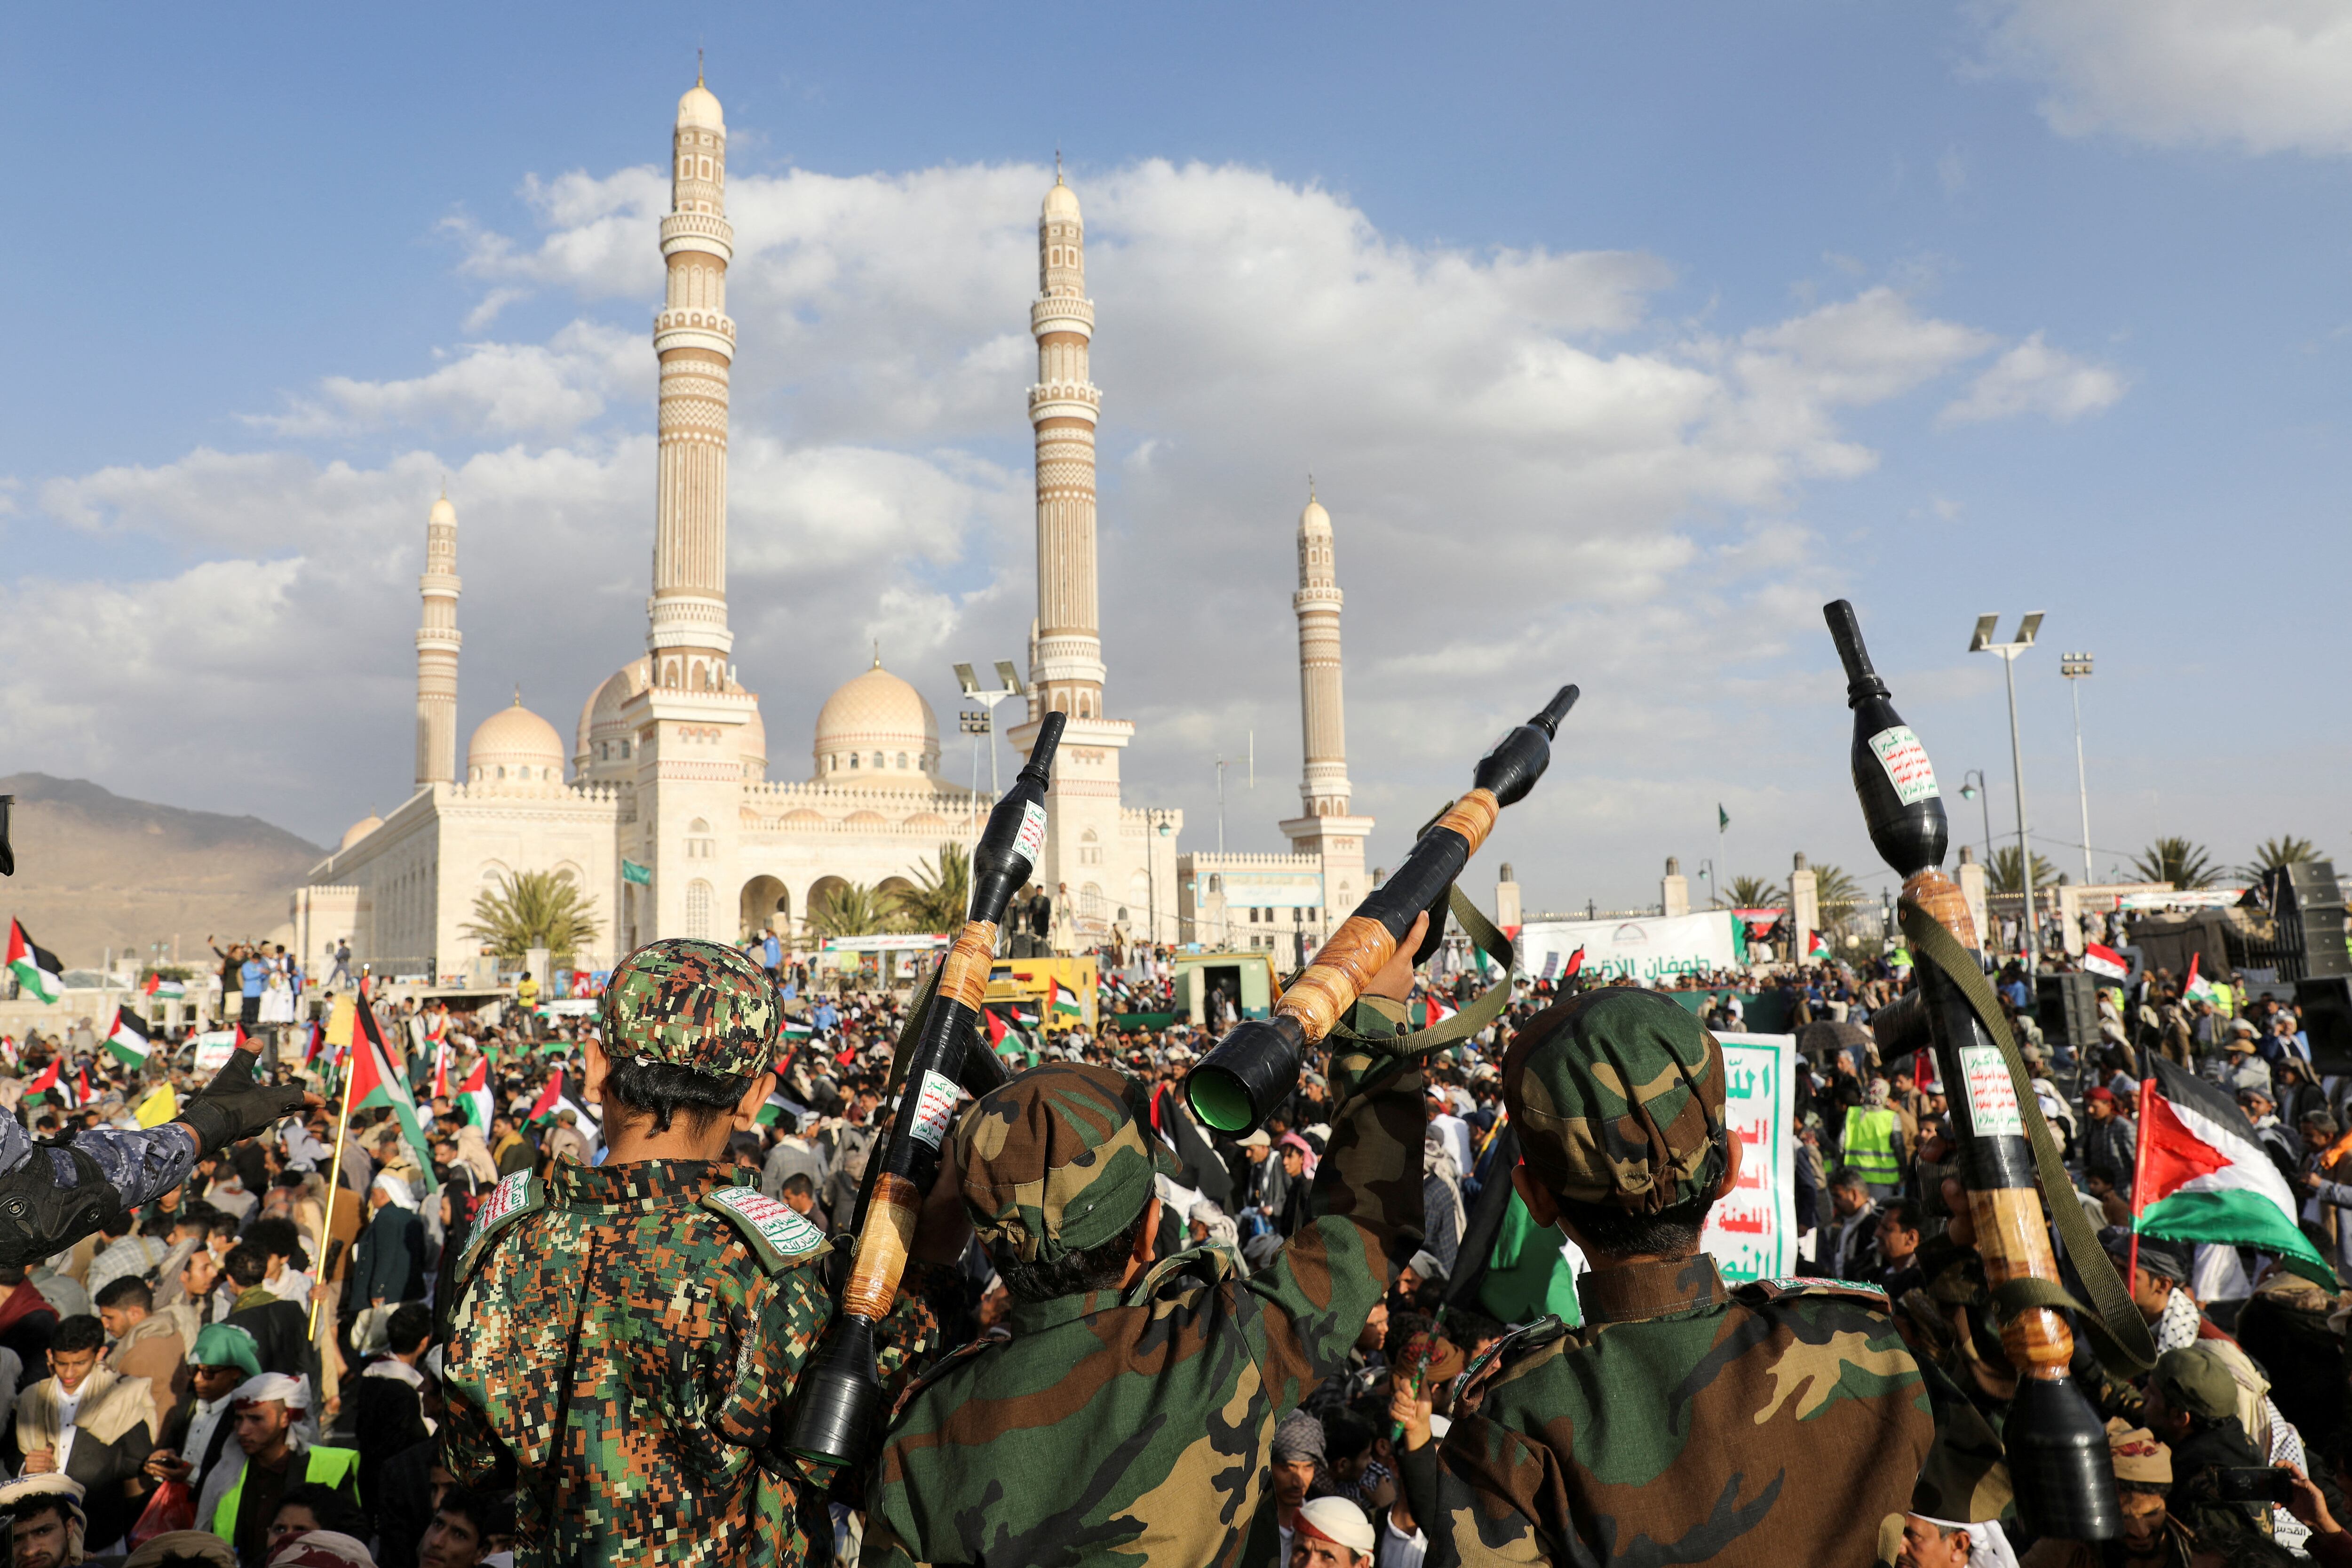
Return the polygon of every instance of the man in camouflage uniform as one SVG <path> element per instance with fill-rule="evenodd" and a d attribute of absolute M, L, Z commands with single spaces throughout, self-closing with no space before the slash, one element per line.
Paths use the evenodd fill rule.
<path fill-rule="evenodd" d="M 1169 1568 L 1272 1562 L 1277 1545 L 1266 1483 L 1275 1426 L 1320 1380 L 1343 1367 L 1364 1322 L 1420 1238 L 1423 1113 L 1418 1068 L 1378 1050 L 1377 1039 L 1401 1034 L 1418 927 L 1349 1020 L 1363 1042 L 1339 1045 L 1329 1075 L 1339 1105 L 1314 1184 L 1311 1220 L 1265 1268 L 1239 1281 L 1214 1247 L 1154 1259 L 1154 1171 L 1173 1172 L 1174 1157 L 1150 1132 L 1143 1086 L 1108 1068 L 1056 1062 L 1018 1075 L 969 1109 L 953 1136 L 966 1205 L 1014 1299 L 1007 1327 L 934 1366 L 899 1411 L 868 1494 L 865 1563 L 1119 1564 Z"/>
<path fill-rule="evenodd" d="M 739 951 L 709 942 L 672 939 L 641 947 L 615 969 L 601 1006 L 602 1040 L 586 1043 L 586 1096 L 605 1105 L 609 1156 L 601 1167 L 558 1162 L 543 1184 L 525 1172 L 505 1178 L 487 1202 L 459 1270 L 461 1293 L 452 1317 L 444 1461 L 464 1485 L 518 1489 L 517 1563 L 523 1564 L 794 1564 L 832 1557 L 824 1479 L 806 1473 L 778 1447 L 797 1372 L 832 1313 L 819 1263 L 831 1248 L 810 1222 L 748 1185 L 725 1154 L 732 1132 L 751 1127 L 772 1088 L 781 1009 L 768 976 Z M 933 1321 L 912 1288 L 889 1321 L 888 1374 Z M 917 1258 L 961 1252 L 963 1222 L 954 1209 L 944 1247 L 930 1226 L 917 1237 Z M 953 1281 L 952 1269 L 909 1269 L 909 1286 Z"/>
<path fill-rule="evenodd" d="M 1438 1451 L 1412 1430 L 1404 1476 L 1413 1511 L 1433 1535 L 1431 1562 L 1772 1564 L 1872 1563 L 1882 1519 L 1908 1510 L 1937 1432 L 1929 1389 L 1874 1288 L 1829 1280 L 1771 1280 L 1729 1289 L 1696 1241 L 1708 1206 L 1738 1180 L 1741 1142 L 1724 1123 L 1725 1069 L 1721 1048 L 1695 1016 L 1656 993 L 1614 986 L 1579 994 L 1529 1021 L 1506 1056 L 1503 1089 L 1523 1158 L 1512 1179 L 1538 1225 L 1559 1225 L 1584 1247 L 1593 1268 L 1577 1282 L 1585 1324 L 1572 1331 L 1549 1317 L 1503 1339 L 1469 1372 L 1469 1395 Z M 1944 1517 L 1992 1518 L 2006 1500 L 2006 1480 L 1940 1493 L 1924 1510 Z"/>

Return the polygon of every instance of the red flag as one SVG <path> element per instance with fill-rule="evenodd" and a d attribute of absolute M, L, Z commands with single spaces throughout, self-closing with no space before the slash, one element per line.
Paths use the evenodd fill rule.
<path fill-rule="evenodd" d="M 1570 956 L 1560 976 L 1561 979 L 1571 978 L 1580 973 L 1584 959 L 1585 952 L 1584 946 L 1580 945 Z"/>
<path fill-rule="evenodd" d="M 75 1105 L 87 1105 L 92 1097 L 88 1077 L 87 1066 L 78 1068 Z"/>
<path fill-rule="evenodd" d="M 992 1009 L 983 1006 L 982 1012 L 988 1036 L 988 1042 L 992 1049 L 999 1047 L 1011 1031 L 1000 1015 Z"/>
<path fill-rule="evenodd" d="M 2084 970 L 2106 979 L 2121 982 L 2127 980 L 2129 973 L 2129 963 L 2124 956 L 2113 949 L 2096 942 L 2086 942 L 2082 965 Z"/>
<path fill-rule="evenodd" d="M 529 1112 L 527 1121 L 530 1124 L 537 1125 L 552 1119 L 560 1107 L 562 1097 L 562 1068 L 557 1068 Z"/>
<path fill-rule="evenodd" d="M 26 1085 L 26 1093 L 27 1097 L 37 1094 L 57 1092 L 59 1080 L 60 1062 L 54 1056 L 37 1076 Z"/>
<path fill-rule="evenodd" d="M 446 1039 L 437 1041 L 431 1091 L 431 1098 L 446 1102 L 448 1097 L 447 1067 L 448 1047 Z"/>

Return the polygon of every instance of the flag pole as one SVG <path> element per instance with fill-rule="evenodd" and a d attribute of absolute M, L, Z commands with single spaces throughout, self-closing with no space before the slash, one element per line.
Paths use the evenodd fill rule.
<path fill-rule="evenodd" d="M 2145 1167 L 2148 1141 L 2148 1130 L 2156 1089 L 2148 1048 L 2144 1043 L 2140 1047 L 2142 1078 L 2136 1132 L 2131 1204 L 2132 1224 L 2127 1253 L 2125 1284 L 2127 1293 L 2133 1287 L 2139 1246 L 2139 1216 L 2143 1205 L 2145 1187 Z"/>
<path fill-rule="evenodd" d="M 350 1070 L 348 1058 L 358 1044 L 356 1039 L 345 1047 L 346 1059 L 342 1100 L 333 1154 L 327 1178 L 327 1190 L 318 1238 L 314 1293 L 310 1307 L 306 1339 L 315 1340 L 320 1303 L 315 1288 L 325 1283 L 327 1238 L 331 1226 L 336 1184 L 340 1178 L 351 1110 L 351 1092 L 356 1075 Z M 359 987 L 355 1008 L 370 1005 L 364 979 Z M 355 1016 L 352 1027 L 356 1036 L 361 1026 Z"/>

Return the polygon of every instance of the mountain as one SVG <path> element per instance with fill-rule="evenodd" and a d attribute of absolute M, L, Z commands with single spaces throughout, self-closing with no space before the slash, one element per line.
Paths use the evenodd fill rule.
<path fill-rule="evenodd" d="M 13 915 L 70 967 L 97 967 L 109 949 L 149 953 L 155 942 L 177 943 L 180 962 L 202 967 L 214 962 L 204 939 L 260 939 L 288 922 L 289 894 L 327 851 L 258 818 L 186 810 L 121 797 L 90 782 L 22 773 L 0 779 L 0 793 L 15 793 L 10 835 L 17 867 L 15 877 L 0 881 L 0 915 Z"/>

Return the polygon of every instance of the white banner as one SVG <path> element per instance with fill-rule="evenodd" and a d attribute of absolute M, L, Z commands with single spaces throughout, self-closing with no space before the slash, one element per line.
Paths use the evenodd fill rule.
<path fill-rule="evenodd" d="M 1548 955 L 1554 959 L 1549 973 L 1556 976 L 1565 972 L 1570 957 L 1581 946 L 1585 953 L 1580 973 L 1605 980 L 1638 979 L 1649 983 L 1684 973 L 1706 973 L 1734 967 L 1738 961 L 1731 912 L 1714 910 L 1671 918 L 1655 917 L 1620 921 L 1534 922 L 1523 926 L 1517 941 L 1518 963 L 1527 973 L 1545 973 Z"/>
<path fill-rule="evenodd" d="M 1727 1281 L 1789 1277 L 1799 1263 L 1794 1210 L 1793 1123 L 1795 1047 L 1794 1035 L 1718 1035 L 1724 1051 L 1727 1079 L 1726 1125 L 1738 1133 L 1744 1146 L 1738 1183 L 1714 1206 L 1702 1237 L 1702 1247 L 1715 1258 Z"/>

